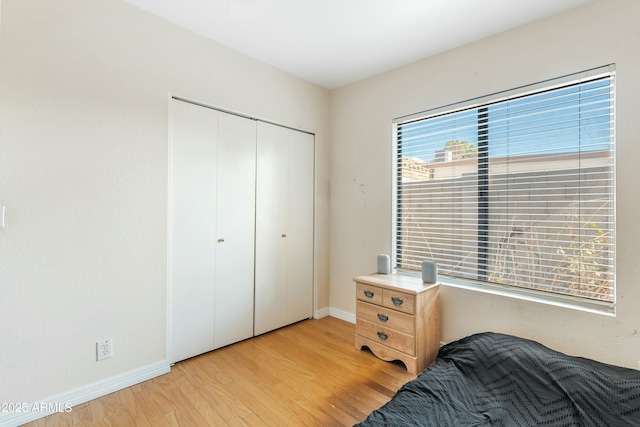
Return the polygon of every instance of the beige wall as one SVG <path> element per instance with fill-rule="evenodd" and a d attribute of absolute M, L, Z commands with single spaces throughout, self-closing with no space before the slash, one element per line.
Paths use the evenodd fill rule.
<path fill-rule="evenodd" d="M 328 228 L 329 92 L 188 32 L 119 0 L 3 0 L 1 6 L 0 61 L 0 203 L 6 205 L 6 227 L 0 231 L 0 402 L 33 402 L 161 362 L 166 358 L 167 286 L 167 173 L 169 92 L 316 133 L 317 185 L 317 230 L 316 253 L 319 309 L 328 307 Z M 95 362 L 95 341 L 113 336 L 114 358 Z"/>
<path fill-rule="evenodd" d="M 617 66 L 617 317 L 611 317 L 453 288 L 443 289 L 442 312 L 443 340 L 448 342 L 474 332 L 489 330 L 516 334 L 538 340 L 556 349 L 616 364 L 637 367 L 640 356 L 640 288 L 637 281 L 640 255 L 640 228 L 637 223 L 640 201 L 638 196 L 637 161 L 640 157 L 639 133 L 640 95 L 640 30 L 636 21 L 640 13 L 640 2 L 633 0 L 600 0 L 591 4 L 445 53 L 333 91 L 331 107 L 331 193 L 330 296 L 332 309 L 339 313 L 355 313 L 353 277 L 376 270 L 376 254 L 391 252 L 391 201 L 392 147 L 391 124 L 393 118 L 612 63 Z"/>

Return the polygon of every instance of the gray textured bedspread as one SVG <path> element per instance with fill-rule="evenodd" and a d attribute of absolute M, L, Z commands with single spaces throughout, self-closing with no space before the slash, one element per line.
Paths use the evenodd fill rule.
<path fill-rule="evenodd" d="M 435 364 L 423 371 L 416 379 L 405 384 L 388 403 L 371 413 L 359 426 L 542 426 L 640 426 L 640 371 L 608 365 L 588 359 L 570 356 L 552 350 L 536 342 L 508 335 L 488 332 L 472 335 L 442 347 Z"/>

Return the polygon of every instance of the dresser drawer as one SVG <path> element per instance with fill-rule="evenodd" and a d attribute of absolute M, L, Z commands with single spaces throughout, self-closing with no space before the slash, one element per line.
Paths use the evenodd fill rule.
<path fill-rule="evenodd" d="M 376 342 L 400 351 L 411 356 L 415 356 L 415 341 L 414 336 L 402 333 L 389 328 L 378 325 L 359 318 L 358 317 L 356 327 L 356 334 L 364 337 Z"/>
<path fill-rule="evenodd" d="M 373 304 L 382 305 L 383 296 L 383 292 L 382 288 L 377 287 L 369 285 L 362 283 L 356 283 L 356 295 L 358 300 L 365 301 Z"/>
<path fill-rule="evenodd" d="M 415 320 L 413 316 L 380 306 L 357 301 L 356 306 L 356 314 L 357 318 L 367 321 L 371 323 L 389 328 L 412 336 L 415 335 Z"/>
<path fill-rule="evenodd" d="M 415 310 L 415 295 L 408 294 L 388 289 L 383 289 L 383 299 L 382 305 L 387 307 L 407 313 L 414 314 Z"/>

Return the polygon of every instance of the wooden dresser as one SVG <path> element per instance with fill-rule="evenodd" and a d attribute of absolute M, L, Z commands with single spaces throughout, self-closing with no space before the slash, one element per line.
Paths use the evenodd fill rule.
<path fill-rule="evenodd" d="M 439 285 L 423 283 L 420 278 L 389 274 L 370 274 L 352 279 L 356 282 L 356 325 L 355 346 L 358 350 L 366 346 L 379 358 L 387 361 L 398 360 L 403 361 L 409 373 L 416 374 L 435 361 L 440 345 L 439 289 Z"/>

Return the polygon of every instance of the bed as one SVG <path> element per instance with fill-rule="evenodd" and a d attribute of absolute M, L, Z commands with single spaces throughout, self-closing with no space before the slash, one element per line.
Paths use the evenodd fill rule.
<path fill-rule="evenodd" d="M 593 360 L 571 356 L 552 350 L 537 342 L 508 335 L 488 332 L 472 335 L 444 346 L 440 350 L 435 363 L 401 388 L 389 402 L 373 412 L 357 426 L 540 426 L 640 426 L 640 371 L 604 364 Z"/>

